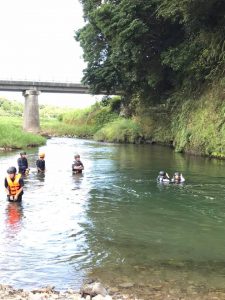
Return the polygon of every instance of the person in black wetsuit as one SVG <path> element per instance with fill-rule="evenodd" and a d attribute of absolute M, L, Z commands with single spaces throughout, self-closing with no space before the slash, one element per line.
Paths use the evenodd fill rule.
<path fill-rule="evenodd" d="M 44 153 L 40 153 L 39 155 L 39 159 L 36 161 L 36 165 L 38 173 L 44 173 L 45 171 L 45 155 Z"/>
<path fill-rule="evenodd" d="M 20 153 L 20 155 L 21 157 L 17 160 L 19 171 L 20 174 L 25 175 L 28 173 L 29 173 L 28 162 L 27 158 L 26 157 L 26 152 L 24 151 Z"/>
<path fill-rule="evenodd" d="M 75 159 L 72 165 L 72 170 L 74 174 L 81 173 L 82 173 L 83 168 L 84 170 L 84 166 L 83 164 L 80 160 L 80 155 L 78 154 L 74 156 L 74 160 Z"/>
<path fill-rule="evenodd" d="M 160 171 L 158 176 L 157 178 L 157 182 L 160 183 L 169 183 L 170 181 L 169 175 L 164 171 Z"/>
<path fill-rule="evenodd" d="M 182 173 L 178 172 L 175 172 L 171 180 L 171 183 L 174 183 L 179 184 L 185 182 L 185 178 L 183 177 Z"/>

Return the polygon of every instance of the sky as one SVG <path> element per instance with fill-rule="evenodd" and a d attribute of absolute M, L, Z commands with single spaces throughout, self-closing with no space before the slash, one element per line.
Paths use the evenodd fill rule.
<path fill-rule="evenodd" d="M 82 72 L 85 67 L 85 64 L 82 58 L 82 50 L 79 44 L 74 38 L 75 31 L 84 26 L 82 7 L 79 0 L 0 0 L 0 39 L 1 43 L 0 54 L 0 79 L 25 80 L 39 81 L 80 82 L 82 77 Z M 62 94 L 54 94 L 42 93 L 39 97 L 39 103 L 61 106 L 83 107 L 91 105 L 100 98 L 99 96 Z M 5 97 L 11 100 L 25 101 L 22 94 L 14 92 L 0 92 L 0 97 Z"/>

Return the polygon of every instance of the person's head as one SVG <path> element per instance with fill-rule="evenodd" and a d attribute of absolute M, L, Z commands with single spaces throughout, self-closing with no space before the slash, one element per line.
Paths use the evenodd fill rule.
<path fill-rule="evenodd" d="M 176 180 L 180 180 L 180 172 L 175 172 L 174 175 L 174 179 Z"/>
<path fill-rule="evenodd" d="M 40 154 L 39 152 L 39 157 L 40 159 L 44 159 L 45 157 L 45 153 L 41 152 Z"/>
<path fill-rule="evenodd" d="M 26 152 L 24 151 L 23 150 L 20 154 L 21 157 L 25 157 L 26 156 Z"/>
<path fill-rule="evenodd" d="M 8 168 L 7 172 L 10 178 L 14 178 L 17 172 L 17 169 L 13 166 Z"/>
<path fill-rule="evenodd" d="M 164 171 L 160 171 L 159 174 L 159 176 L 166 176 L 166 172 Z"/>
<path fill-rule="evenodd" d="M 74 159 L 77 161 L 81 160 L 80 159 L 80 155 L 79 154 L 75 154 L 77 155 L 74 155 Z"/>

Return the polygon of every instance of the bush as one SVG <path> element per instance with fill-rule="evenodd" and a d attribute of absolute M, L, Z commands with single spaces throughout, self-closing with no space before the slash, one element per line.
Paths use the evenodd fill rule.
<path fill-rule="evenodd" d="M 142 132 L 139 125 L 132 120 L 123 118 L 118 118 L 118 119 L 106 125 L 101 129 L 94 135 L 94 139 L 98 141 L 104 141 L 122 143 L 134 143 L 142 136 Z"/>

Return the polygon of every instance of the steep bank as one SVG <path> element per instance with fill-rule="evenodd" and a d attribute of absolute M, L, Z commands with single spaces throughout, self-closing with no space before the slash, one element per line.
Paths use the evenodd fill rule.
<path fill-rule="evenodd" d="M 148 109 L 140 107 L 137 109 L 137 113 L 135 119 L 140 125 L 143 131 L 145 138 L 157 143 L 161 143 L 173 145 L 176 151 L 181 152 L 185 152 L 200 155 L 204 155 L 221 158 L 225 158 L 225 116 L 224 89 L 222 85 L 218 85 L 206 91 L 199 97 L 195 97 L 187 99 L 180 99 L 178 102 L 177 95 L 166 104 L 160 106 L 152 107 Z"/>

